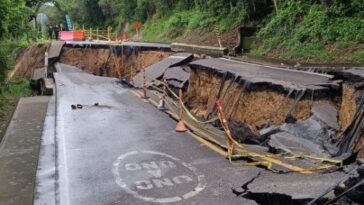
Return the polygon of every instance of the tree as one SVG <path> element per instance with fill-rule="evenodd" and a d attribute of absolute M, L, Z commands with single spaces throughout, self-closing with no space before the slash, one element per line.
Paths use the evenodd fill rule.
<path fill-rule="evenodd" d="M 15 37 L 23 34 L 27 29 L 27 25 L 28 21 L 27 20 L 31 13 L 31 11 L 25 7 L 25 2 L 22 0 L 2 0 L 0 4 L 0 39 L 4 37 L 4 36 Z"/>

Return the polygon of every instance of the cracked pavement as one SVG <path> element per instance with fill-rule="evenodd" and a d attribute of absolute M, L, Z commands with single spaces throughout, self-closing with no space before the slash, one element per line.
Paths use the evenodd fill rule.
<path fill-rule="evenodd" d="M 57 91 L 55 102 L 49 106 L 56 106 L 55 129 L 55 153 L 56 159 L 55 168 L 57 177 L 44 179 L 56 182 L 54 204 L 147 204 L 153 203 L 192 204 L 256 204 L 255 201 L 239 197 L 234 192 L 244 185 L 249 192 L 260 193 L 280 193 L 292 196 L 293 199 L 302 199 L 313 198 L 319 195 L 320 191 L 335 183 L 335 179 L 344 174 L 339 173 L 305 175 L 292 173 L 286 174 L 276 174 L 256 167 L 238 166 L 231 165 L 228 160 L 221 157 L 185 133 L 175 133 L 176 122 L 167 115 L 132 94 L 128 88 L 124 88 L 116 79 L 112 78 L 99 77 L 84 73 L 75 67 L 59 64 L 59 72 L 55 74 Z M 46 192 L 37 192 L 35 204 L 50 204 L 49 197 Z M 72 109 L 71 105 L 81 104 L 83 109 Z"/>

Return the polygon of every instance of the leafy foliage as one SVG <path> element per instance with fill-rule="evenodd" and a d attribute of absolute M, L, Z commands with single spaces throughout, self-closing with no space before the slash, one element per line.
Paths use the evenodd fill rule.
<path fill-rule="evenodd" d="M 20 35 L 25 32 L 26 32 L 28 28 L 26 22 L 27 24 L 27 19 L 30 14 L 31 13 L 29 8 L 25 7 L 25 2 L 22 0 L 1 0 L 0 7 L 0 39 L 4 37 L 14 37 Z"/>
<path fill-rule="evenodd" d="M 364 43 L 364 15 L 363 8 L 364 4 L 361 0 L 347 1 L 342 0 L 324 1 L 307 1 L 291 0 L 293 1 L 280 2 L 280 7 L 277 14 L 272 14 L 269 20 L 258 33 L 258 38 L 263 39 L 256 44 L 257 49 L 252 52 L 259 55 L 265 55 L 275 50 L 279 50 L 283 51 L 279 57 L 286 59 L 298 58 L 302 60 L 315 59 L 323 61 L 331 61 L 337 50 L 328 49 L 329 45 L 334 45 L 337 43 L 348 42 Z M 360 58 L 356 58 L 352 60 L 355 61 Z"/>

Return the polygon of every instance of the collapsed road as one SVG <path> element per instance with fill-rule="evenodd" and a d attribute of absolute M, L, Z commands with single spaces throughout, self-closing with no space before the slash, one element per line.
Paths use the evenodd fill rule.
<path fill-rule="evenodd" d="M 235 196 L 232 190 L 238 188 L 259 172 L 265 173 L 255 181 L 265 186 L 251 184 L 252 189 L 259 189 L 265 192 L 270 192 L 271 187 L 278 183 L 283 184 L 276 192 L 287 193 L 297 199 L 306 199 L 319 194 L 322 189 L 333 184 L 336 178 L 341 177 L 343 173 L 335 173 L 323 175 L 300 175 L 296 174 L 278 175 L 253 167 L 232 166 L 225 160 L 202 146 L 187 134 L 174 132 L 175 123 L 166 115 L 133 95 L 128 88 L 123 88 L 117 79 L 97 77 L 83 72 L 75 67 L 59 64 L 58 71 L 55 75 L 57 92 L 56 99 L 50 106 L 56 106 L 56 113 L 55 122 L 46 122 L 55 127 L 56 139 L 56 163 L 49 161 L 45 163 L 53 163 L 56 172 L 53 178 L 38 178 L 38 190 L 42 190 L 42 184 L 52 184 L 47 180 L 53 180 L 57 186 L 45 192 L 36 191 L 35 204 L 49 203 L 49 195 L 55 196 L 54 203 L 59 204 L 149 204 L 149 202 L 158 202 L 162 203 L 175 202 L 182 204 L 255 204 L 254 201 Z M 83 105 L 75 109 L 70 106 L 74 104 Z"/>
<path fill-rule="evenodd" d="M 340 200 L 353 204 L 361 202 L 362 187 L 360 183 L 363 176 L 359 162 L 354 161 L 361 156 L 363 114 L 362 91 L 363 73 L 361 69 L 344 70 L 328 74 L 322 74 L 249 64 L 223 58 L 203 58 L 187 53 L 173 53 L 167 45 L 129 42 L 123 46 L 100 43 L 67 42 L 54 44 L 55 48 L 51 49 L 50 68 L 47 75 L 55 78 L 55 96 L 50 100 L 42 137 L 34 199 L 34 204 L 148 204 L 152 203 L 203 204 L 318 204 Z M 175 132 L 176 122 L 171 117 L 177 120 L 183 119 L 189 131 L 183 133 Z"/>

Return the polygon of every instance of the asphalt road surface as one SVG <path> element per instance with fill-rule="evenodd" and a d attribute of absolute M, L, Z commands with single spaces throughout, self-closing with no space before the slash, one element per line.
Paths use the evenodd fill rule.
<path fill-rule="evenodd" d="M 57 91 L 56 101 L 57 105 L 56 120 L 56 154 L 57 158 L 56 171 L 58 177 L 56 191 L 56 202 L 60 204 L 142 204 L 174 202 L 178 204 L 255 204 L 255 202 L 236 196 L 232 193 L 231 188 L 239 186 L 257 174 L 255 169 L 240 167 L 231 167 L 228 161 L 204 147 L 188 135 L 175 132 L 176 123 L 163 113 L 136 97 L 127 89 L 118 84 L 116 79 L 99 77 L 83 73 L 66 66 L 62 65 L 62 71 L 55 74 Z M 42 199 L 47 198 L 38 193 L 36 204 L 42 204 Z M 81 104 L 83 109 L 72 109 L 71 104 Z M 98 106 L 93 105 L 98 102 Z"/>
<path fill-rule="evenodd" d="M 336 82 L 329 81 L 334 77 L 332 75 L 328 75 L 309 72 L 303 71 L 284 69 L 276 67 L 265 66 L 254 64 L 242 62 L 221 58 L 215 58 L 211 59 L 204 59 L 192 62 L 190 65 L 192 67 L 200 67 L 204 68 L 213 69 L 219 72 L 230 72 L 250 83 L 267 83 L 281 86 L 286 89 L 303 90 L 323 90 L 327 89 L 327 85 L 338 86 Z"/>
<path fill-rule="evenodd" d="M 154 43 L 138 42 L 128 41 L 120 43 L 119 42 L 111 41 L 100 41 L 94 40 L 92 41 L 66 41 L 66 44 L 72 45 L 76 45 L 83 46 L 81 45 L 100 46 L 105 46 L 111 45 L 118 46 L 136 47 L 142 48 L 145 49 L 164 50 L 169 50 L 171 49 L 169 44 Z"/>
<path fill-rule="evenodd" d="M 128 88 L 124 88 L 116 79 L 112 78 L 99 77 L 84 73 L 76 68 L 60 64 L 55 74 L 57 91 L 55 101 L 50 102 L 50 107 L 55 106 L 55 115 L 49 114 L 45 126 L 48 130 L 43 137 L 50 140 L 55 132 L 54 144 L 55 160 L 48 159 L 53 149 L 41 152 L 40 157 L 39 172 L 46 170 L 55 170 L 54 174 L 50 173 L 46 176 L 39 176 L 36 191 L 35 204 L 87 205 L 132 204 L 230 204 L 256 204 L 255 201 L 236 196 L 231 189 L 237 189 L 261 172 L 261 176 L 247 187 L 260 193 L 273 192 L 290 194 L 295 198 L 304 198 L 317 196 L 327 187 L 333 184 L 338 176 L 334 174 L 322 175 L 304 175 L 294 174 L 278 175 L 255 167 L 233 166 L 225 159 L 201 144 L 187 134 L 175 132 L 176 122 L 167 115 L 134 95 Z M 48 110 L 54 113 L 54 108 Z"/>

